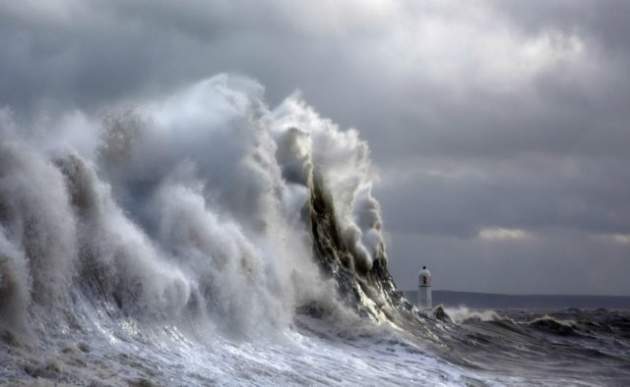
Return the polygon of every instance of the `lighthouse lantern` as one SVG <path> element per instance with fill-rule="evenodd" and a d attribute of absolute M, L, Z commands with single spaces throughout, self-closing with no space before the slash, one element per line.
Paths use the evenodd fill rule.
<path fill-rule="evenodd" d="M 418 293 L 417 306 L 422 309 L 432 308 L 432 304 L 431 283 L 432 280 L 430 271 L 424 265 L 419 274 L 419 284 Z"/>

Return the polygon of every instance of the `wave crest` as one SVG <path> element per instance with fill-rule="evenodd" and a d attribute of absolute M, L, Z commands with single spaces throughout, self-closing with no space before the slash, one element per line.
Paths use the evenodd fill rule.
<path fill-rule="evenodd" d="M 35 312 L 31 305 L 44 305 L 57 311 L 72 310 L 78 296 L 106 306 L 110 315 L 171 322 L 196 320 L 228 332 L 249 335 L 291 325 L 294 312 L 308 305 L 333 305 L 342 299 L 374 317 L 389 319 L 396 289 L 387 271 L 379 204 L 371 195 L 372 179 L 368 148 L 355 130 L 342 131 L 294 94 L 272 111 L 263 103 L 263 87 L 250 79 L 219 75 L 158 99 L 142 102 L 133 110 L 109 113 L 104 120 L 81 112 L 64 115 L 45 132 L 18 129 L 18 125 L 5 119 L 0 153 L 0 278 L 1 308 L 15 312 L 2 314 L 2 320 Z M 335 280 L 332 292 L 325 276 Z"/>

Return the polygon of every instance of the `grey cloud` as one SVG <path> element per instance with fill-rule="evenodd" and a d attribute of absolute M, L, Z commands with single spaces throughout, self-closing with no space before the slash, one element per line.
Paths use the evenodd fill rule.
<path fill-rule="evenodd" d="M 242 73 L 257 79 L 265 86 L 270 101 L 276 103 L 297 88 L 324 115 L 346 127 L 356 126 L 370 145 L 376 168 L 381 171 L 382 183 L 375 188 L 382 205 L 386 229 L 394 234 L 391 250 L 393 270 L 401 275 L 418 266 L 408 258 L 421 249 L 424 256 L 441 256 L 441 265 L 455 267 L 475 250 L 478 276 L 501 267 L 537 272 L 542 256 L 561 266 L 575 265 L 575 273 L 593 261 L 570 251 L 571 238 L 556 236 L 563 230 L 580 239 L 605 233 L 630 233 L 630 211 L 626 199 L 630 193 L 630 178 L 626 167 L 630 162 L 630 77 L 629 3 L 624 1 L 546 1 L 416 2 L 412 1 L 369 3 L 358 1 L 336 2 L 250 1 L 153 1 L 88 3 L 69 0 L 33 3 L 12 2 L 0 4 L 0 105 L 9 105 L 20 119 L 29 120 L 39 111 L 63 111 L 76 108 L 92 112 L 114 104 L 127 104 L 223 71 Z M 483 259 L 475 235 L 480 227 L 517 227 L 536 234 L 551 232 L 530 260 L 523 250 L 505 245 L 500 255 L 516 257 L 503 264 Z M 618 266 L 630 271 L 630 262 L 609 260 L 601 264 L 611 275 L 609 291 L 628 291 L 618 285 Z M 571 275 L 558 282 L 558 290 L 571 289 L 575 281 Z M 598 240 L 591 249 L 619 249 Z M 418 242 L 408 242 L 416 234 Z"/>
<path fill-rule="evenodd" d="M 626 270 L 620 269 L 627 267 L 628 245 L 612 244 L 603 238 L 587 237 L 579 233 L 553 232 L 534 240 L 513 242 L 489 242 L 445 236 L 430 236 L 417 234 L 397 235 L 392 238 L 390 251 L 399 261 L 391 264 L 393 274 L 403 289 L 414 289 L 417 285 L 416 272 L 408 268 L 428 265 L 433 275 L 433 285 L 435 289 L 506 293 L 541 294 L 628 294 L 630 290 Z"/>
<path fill-rule="evenodd" d="M 464 237 L 473 236 L 483 227 L 518 228 L 543 231 L 558 228 L 596 234 L 607 233 L 630 234 L 630 206 L 626 200 L 630 195 L 630 187 L 618 181 L 630 181 L 630 173 L 625 162 L 583 161 L 576 164 L 573 159 L 563 162 L 553 159 L 547 162 L 518 160 L 520 164 L 525 164 L 528 168 L 515 168 L 515 162 L 491 163 L 484 166 L 481 174 L 467 173 L 460 175 L 421 173 L 404 174 L 397 178 L 389 179 L 379 189 L 378 193 L 386 210 L 384 214 L 388 229 L 398 233 L 412 233 L 454 235 Z"/>
<path fill-rule="evenodd" d="M 630 4 L 622 0 L 590 0 L 577 2 L 569 0 L 558 0 L 552 1 L 536 0 L 525 2 L 505 2 L 492 0 L 493 5 L 516 26 L 530 33 L 537 33 L 547 30 L 560 30 L 578 34 L 587 38 L 595 40 L 600 44 L 610 50 L 617 51 L 627 55 L 630 42 L 625 38 L 630 32 L 630 27 L 626 21 L 630 13 Z"/>

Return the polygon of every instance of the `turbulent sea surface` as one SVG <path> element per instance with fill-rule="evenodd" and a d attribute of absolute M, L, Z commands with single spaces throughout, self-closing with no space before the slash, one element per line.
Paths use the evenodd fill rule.
<path fill-rule="evenodd" d="M 46 115 L 26 123 L 13 118 L 9 109 L 0 110 L 0 384 L 10 386 L 55 385 L 126 386 L 286 385 L 630 385 L 630 313 L 620 309 L 565 309 L 558 311 L 469 309 L 452 305 L 421 312 L 402 295 L 389 274 L 379 204 L 370 191 L 375 177 L 369 158 L 369 149 L 354 130 L 340 130 L 332 121 L 322 118 L 296 94 L 272 109 L 264 103 L 262 86 L 246 78 L 219 75 L 154 100 L 134 101 L 132 109 L 110 106 L 95 114 L 76 111 Z"/>

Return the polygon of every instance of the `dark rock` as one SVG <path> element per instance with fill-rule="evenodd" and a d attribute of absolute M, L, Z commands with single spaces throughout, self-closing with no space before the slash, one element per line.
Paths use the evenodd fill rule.
<path fill-rule="evenodd" d="M 449 315 L 447 314 L 442 305 L 438 305 L 438 306 L 434 308 L 433 313 L 434 317 L 438 320 L 445 322 L 452 322 L 452 321 Z"/>

